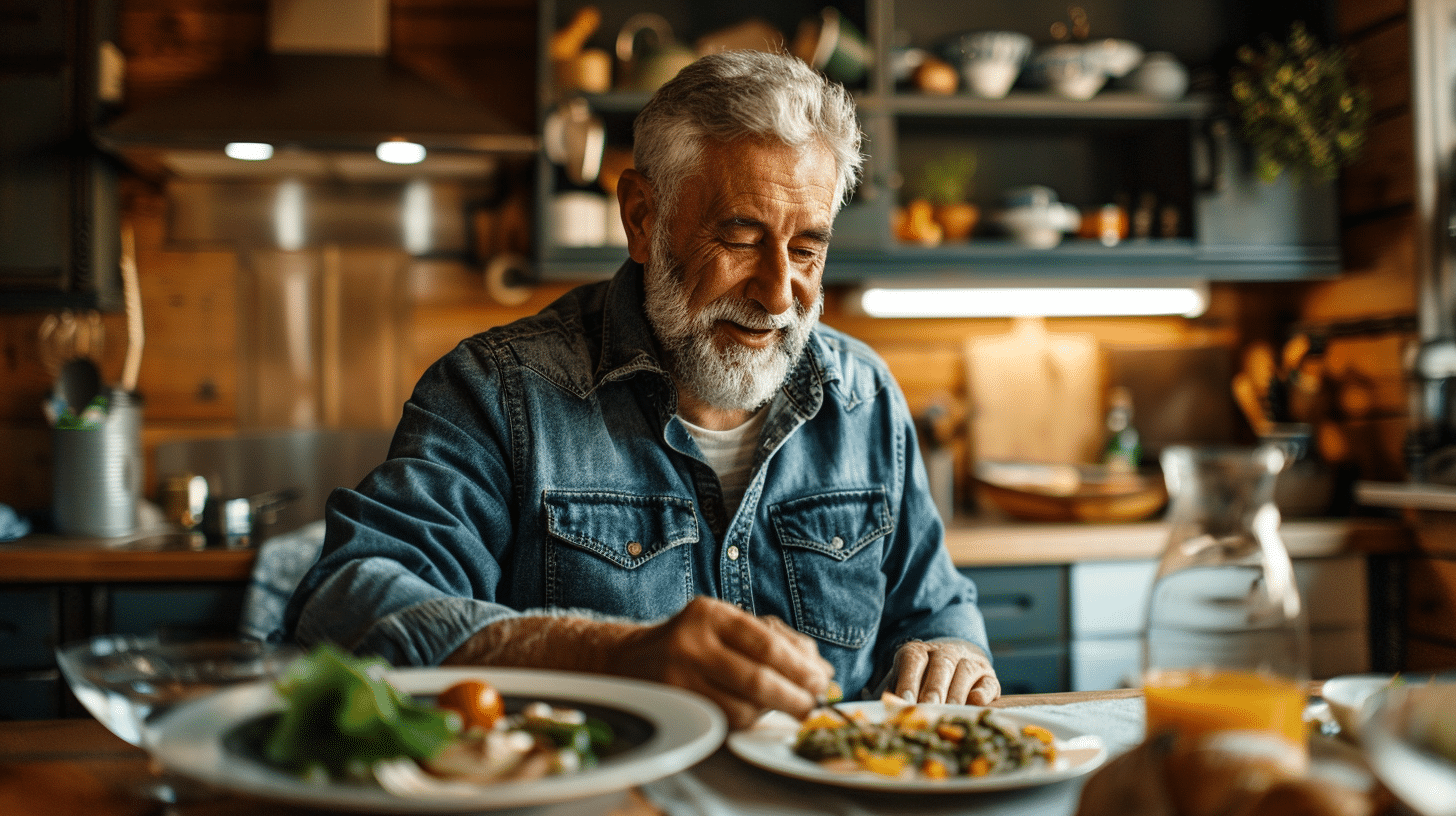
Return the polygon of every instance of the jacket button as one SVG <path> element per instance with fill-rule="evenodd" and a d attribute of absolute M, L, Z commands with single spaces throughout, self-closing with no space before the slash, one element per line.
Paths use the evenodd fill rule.
<path fill-rule="evenodd" d="M 635 557 L 641 554 L 642 550 L 642 546 L 639 542 L 634 541 L 627 543 L 627 551 L 631 556 Z"/>
<path fill-rule="evenodd" d="M 726 553 L 729 560 L 737 561 L 740 555 L 740 549 L 735 545 L 730 545 L 727 549 Z"/>
<path fill-rule="evenodd" d="M 840 550 L 844 548 L 844 540 L 839 536 L 834 536 L 829 543 L 831 547 L 836 550 Z"/>

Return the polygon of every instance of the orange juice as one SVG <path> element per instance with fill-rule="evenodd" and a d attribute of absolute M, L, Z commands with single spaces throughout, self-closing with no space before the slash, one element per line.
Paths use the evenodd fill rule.
<path fill-rule="evenodd" d="M 1299 747 L 1305 744 L 1306 735 L 1303 717 L 1306 695 L 1301 684 L 1291 679 L 1244 671 L 1216 670 L 1166 670 L 1150 674 L 1143 683 L 1148 735 L 1170 730 L 1177 731 L 1185 746 L 1213 732 L 1236 730 L 1277 734 Z"/>

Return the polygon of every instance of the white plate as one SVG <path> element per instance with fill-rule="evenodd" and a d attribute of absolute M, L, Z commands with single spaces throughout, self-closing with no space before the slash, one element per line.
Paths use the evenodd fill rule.
<path fill-rule="evenodd" d="M 240 724 L 281 709 L 281 702 L 270 683 L 256 683 L 234 687 L 176 709 L 160 721 L 154 754 L 168 770 L 220 787 L 290 804 L 358 812 L 405 813 L 471 812 L 561 802 L 620 791 L 684 770 L 710 754 L 721 744 L 727 728 L 721 710 L 704 698 L 681 689 L 650 683 L 593 675 L 514 669 L 464 668 L 398 669 L 385 674 L 389 682 L 408 694 L 432 695 L 459 681 L 478 677 L 491 683 L 507 698 L 550 701 L 557 705 L 598 706 L 638 718 L 651 728 L 642 743 L 604 759 L 596 768 L 535 780 L 480 786 L 478 796 L 423 799 L 398 797 L 372 786 L 335 783 L 311 784 L 228 748 L 222 737 Z"/>
<path fill-rule="evenodd" d="M 785 776 L 849 788 L 901 792 L 968 792 L 1000 790 L 1036 786 L 1078 777 L 1094 770 L 1106 760 L 1108 750 L 1100 737 L 1076 732 L 1057 723 L 1038 718 L 1034 713 L 999 708 L 995 716 L 1015 727 L 1032 724 L 1047 728 L 1056 739 L 1057 758 L 1051 766 L 1038 762 L 1022 769 L 978 777 L 958 776 L 942 780 L 893 778 L 869 772 L 849 773 L 833 771 L 795 754 L 792 749 L 799 723 L 787 714 L 772 711 L 750 729 L 730 734 L 726 743 L 730 751 L 748 763 Z M 921 709 L 933 716 L 953 714 L 974 718 L 982 710 L 978 706 L 922 705 Z M 878 721 L 886 715 L 880 702 L 841 703 L 845 710 L 863 710 L 873 720 Z"/>
<path fill-rule="evenodd" d="M 1397 676 L 1390 674 L 1367 673 L 1333 677 L 1322 684 L 1320 697 L 1326 701 L 1341 730 L 1347 734 L 1352 741 L 1358 742 L 1366 703 L 1376 694 L 1391 686 Z M 1428 682 L 1437 679 L 1448 682 L 1456 681 L 1456 673 L 1401 673 L 1402 684 L 1408 685 Z"/>

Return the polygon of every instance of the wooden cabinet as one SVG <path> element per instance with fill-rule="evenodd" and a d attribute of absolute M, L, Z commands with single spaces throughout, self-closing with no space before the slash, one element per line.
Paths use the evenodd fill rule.
<path fill-rule="evenodd" d="M 9 4 L 0 19 L 0 111 L 7 112 L 0 120 L 0 309 L 31 309 L 61 307 L 114 308 L 120 305 L 118 198 L 115 167 L 90 143 L 90 129 L 102 111 L 98 96 L 99 51 L 104 32 L 110 28 L 110 4 L 104 0 L 23 0 Z"/>
<path fill-rule="evenodd" d="M 862 185 L 840 215 L 825 277 L 831 283 L 884 277 L 946 275 L 980 278 L 1285 280 L 1334 276 L 1340 269 L 1334 187 L 1328 183 L 1257 182 L 1247 153 L 1233 136 L 1222 99 L 1215 87 L 1166 102 L 1112 87 L 1085 101 L 1062 99 L 1043 89 L 1014 89 L 1006 99 L 926 95 L 897 80 L 894 65 L 908 46 L 933 51 L 950 36 L 971 30 L 1010 29 L 1049 43 L 1048 27 L 1068 15 L 1062 3 L 1004 1 L 948 7 L 932 0 L 847 0 L 835 4 L 843 19 L 865 33 L 873 58 L 866 78 L 853 84 L 869 156 Z M 1118 0 L 1085 3 L 1093 37 L 1128 38 L 1150 51 L 1170 51 L 1194 70 L 1222 65 L 1233 48 L 1267 30 L 1280 31 L 1299 14 L 1325 14 L 1321 3 L 1272 2 L 1256 13 L 1228 0 L 1193 0 L 1151 8 Z M 1106 247 L 1097 240 L 1069 238 L 1053 249 L 1028 249 L 1006 238 L 992 223 L 1006 190 L 1033 184 L 1051 186 L 1062 200 L 1088 211 L 1118 202 L 1130 213 L 1146 205 L 1159 221 L 1145 237 Z M 909 199 L 926 164 L 944 155 L 969 151 L 978 158 L 972 198 L 982 213 L 982 227 L 967 241 L 928 247 L 897 242 L 891 227 L 896 208 Z M 613 0 L 591 3 L 602 10 L 602 25 L 587 45 L 613 53 L 619 31 L 637 13 L 659 14 L 684 44 L 752 18 L 766 22 L 792 40 L 799 21 L 817 16 L 820 4 L 748 2 L 710 11 L 672 0 Z M 600 246 L 564 245 L 555 231 L 561 194 L 597 196 L 608 209 L 613 205 L 595 185 L 572 183 L 561 166 L 542 156 L 537 167 L 537 254 L 543 279 L 604 278 L 626 255 L 608 236 Z M 545 0 L 541 4 L 541 61 L 538 93 L 542 124 L 573 93 L 560 91 L 548 54 L 547 38 L 568 24 L 585 0 Z M 648 96 L 641 90 L 585 94 L 590 111 L 603 122 L 608 151 L 630 148 L 632 118 Z"/>
<path fill-rule="evenodd" d="M 37 719 L 84 715 L 84 710 L 72 695 L 54 660 L 55 647 L 98 634 L 237 635 L 247 583 L 242 581 L 186 583 L 172 582 L 119 583 L 0 584 L 0 719 Z"/>

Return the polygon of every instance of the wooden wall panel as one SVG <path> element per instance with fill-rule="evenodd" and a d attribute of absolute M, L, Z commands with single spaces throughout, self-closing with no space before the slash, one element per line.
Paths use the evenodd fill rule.
<path fill-rule="evenodd" d="M 1370 91 L 1372 108 L 1377 115 L 1384 114 L 1409 106 L 1411 99 L 1411 56 L 1409 27 L 1402 19 L 1382 24 L 1348 47 L 1351 69 L 1355 79 Z"/>
<path fill-rule="evenodd" d="M 1394 19 L 1403 19 L 1408 7 L 1406 0 L 1343 0 L 1336 4 L 1337 20 L 1339 30 L 1347 36 L 1380 23 Z"/>
<path fill-rule="evenodd" d="M 1381 211 L 1400 206 L 1408 206 L 1414 201 L 1414 148 L 1412 122 L 1409 112 L 1402 112 L 1390 118 L 1376 121 L 1371 126 L 1365 147 L 1359 160 L 1343 174 L 1341 211 L 1346 215 L 1357 215 Z"/>
<path fill-rule="evenodd" d="M 1411 636 L 1434 640 L 1456 647 L 1456 561 L 1441 559 L 1415 559 L 1408 564 L 1408 589 L 1407 626 Z"/>

